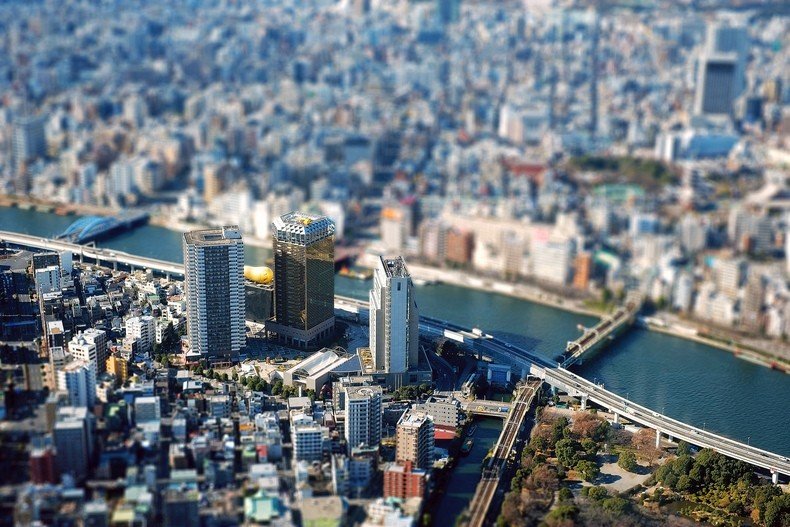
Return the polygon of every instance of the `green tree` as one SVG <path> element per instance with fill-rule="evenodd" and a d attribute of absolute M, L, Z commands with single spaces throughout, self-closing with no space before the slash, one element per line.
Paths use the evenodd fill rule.
<path fill-rule="evenodd" d="M 585 453 L 589 457 L 594 457 L 598 450 L 598 444 L 593 440 L 589 438 L 584 438 L 581 442 L 581 446 Z"/>
<path fill-rule="evenodd" d="M 681 440 L 680 442 L 679 440 L 677 447 L 676 452 L 679 457 L 682 456 L 686 456 L 691 454 L 691 450 L 690 445 L 686 442 Z"/>
<path fill-rule="evenodd" d="M 786 527 L 790 525 L 790 494 L 783 494 L 774 498 L 766 504 L 763 517 L 763 521 L 766 527 Z"/>
<path fill-rule="evenodd" d="M 555 446 L 555 452 L 558 462 L 565 467 L 569 468 L 575 466 L 579 459 L 578 452 L 578 442 L 572 439 L 560 439 Z"/>
<path fill-rule="evenodd" d="M 633 472 L 637 466 L 636 458 L 635 454 L 631 451 L 624 451 L 619 455 L 618 462 L 618 466 L 623 469 L 629 472 Z"/>
<path fill-rule="evenodd" d="M 589 487 L 583 487 L 583 493 L 591 500 L 599 502 L 605 499 L 609 496 L 606 488 L 599 486 L 591 486 Z"/>
<path fill-rule="evenodd" d="M 560 501 L 572 501 L 573 499 L 573 493 L 570 488 L 566 487 L 562 487 L 559 492 L 559 497 Z"/>
<path fill-rule="evenodd" d="M 594 481 L 598 476 L 600 474 L 600 470 L 595 462 L 590 461 L 586 460 L 581 460 L 576 464 L 575 468 L 583 480 L 590 482 Z"/>
<path fill-rule="evenodd" d="M 623 515 L 627 511 L 629 507 L 629 503 L 626 499 L 618 497 L 610 497 L 603 500 L 601 504 L 604 509 L 609 512 L 615 516 L 619 516 Z"/>

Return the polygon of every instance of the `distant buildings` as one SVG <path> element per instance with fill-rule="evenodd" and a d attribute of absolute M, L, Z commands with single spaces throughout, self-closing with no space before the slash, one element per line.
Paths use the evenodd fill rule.
<path fill-rule="evenodd" d="M 328 217 L 292 212 L 274 220 L 272 226 L 275 284 L 275 320 L 267 326 L 267 330 L 275 334 L 277 338 L 288 345 L 303 348 L 316 346 L 326 341 L 334 335 L 334 225 Z"/>
<path fill-rule="evenodd" d="M 187 301 L 187 326 L 191 352 L 212 362 L 237 362 L 240 353 L 246 346 L 244 285 L 243 281 L 244 247 L 240 231 L 234 225 L 220 228 L 195 231 L 184 233 L 185 286 Z"/>
<path fill-rule="evenodd" d="M 414 287 L 403 257 L 388 259 L 381 257 L 374 271 L 373 287 L 370 292 L 370 351 L 376 370 L 391 374 L 405 374 L 410 367 L 416 367 L 419 356 L 419 315 L 414 293 Z"/>

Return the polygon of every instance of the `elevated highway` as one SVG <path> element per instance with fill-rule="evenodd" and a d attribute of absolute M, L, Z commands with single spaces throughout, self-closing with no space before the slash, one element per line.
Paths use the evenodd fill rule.
<path fill-rule="evenodd" d="M 133 271 L 139 269 L 149 269 L 165 276 L 184 277 L 184 265 L 166 261 L 138 256 L 120 251 L 110 249 L 78 244 L 63 240 L 56 240 L 5 231 L 0 231 L 0 241 L 11 246 L 35 248 L 46 251 L 71 251 L 79 261 L 92 262 L 114 268 L 127 268 Z"/>

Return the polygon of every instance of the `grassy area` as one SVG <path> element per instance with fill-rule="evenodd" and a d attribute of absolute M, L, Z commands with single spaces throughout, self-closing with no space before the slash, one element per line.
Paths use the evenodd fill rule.
<path fill-rule="evenodd" d="M 656 190 L 660 187 L 678 182 L 678 174 L 673 171 L 665 164 L 656 160 L 624 157 L 578 156 L 570 159 L 567 164 L 568 169 L 573 172 L 586 171 L 592 171 L 602 173 L 604 177 L 604 182 L 613 183 L 630 183 L 638 185 L 647 190 Z"/>

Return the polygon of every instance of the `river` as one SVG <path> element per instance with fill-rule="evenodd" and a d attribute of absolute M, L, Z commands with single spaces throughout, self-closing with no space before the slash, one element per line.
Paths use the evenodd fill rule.
<path fill-rule="evenodd" d="M 607 388 L 636 402 L 680 420 L 790 457 L 790 413 L 786 410 L 790 397 L 790 376 L 737 358 L 733 355 L 705 345 L 645 330 L 632 329 L 596 356 L 574 369 L 589 379 L 604 383 Z M 579 335 L 577 324 L 589 325 L 594 319 L 498 294 L 441 284 L 418 287 L 417 300 L 421 313 L 470 327 L 475 326 L 547 357 L 552 357 L 565 347 L 567 341 Z M 161 227 L 146 226 L 99 244 L 100 245 L 146 256 L 178 262 L 182 261 L 181 234 Z M 0 229 L 53 237 L 77 218 L 13 208 L 0 208 Z M 366 299 L 370 283 L 337 276 L 336 293 Z M 261 265 L 271 252 L 266 249 L 247 246 L 247 263 Z"/>

